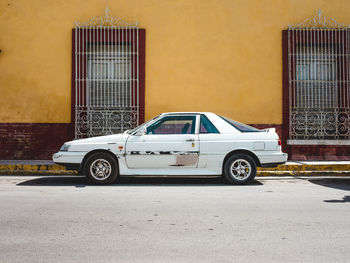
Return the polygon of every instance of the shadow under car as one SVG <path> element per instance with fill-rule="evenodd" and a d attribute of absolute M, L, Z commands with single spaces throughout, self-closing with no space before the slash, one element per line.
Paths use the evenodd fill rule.
<path fill-rule="evenodd" d="M 114 184 L 108 185 L 97 185 L 101 187 L 116 186 L 152 186 L 156 185 L 163 186 L 208 186 L 212 185 L 233 186 L 226 182 L 224 178 L 220 177 L 143 177 L 121 177 L 116 180 Z M 95 186 L 86 177 L 82 176 L 48 176 L 27 180 L 16 184 L 19 186 L 72 186 L 76 187 Z M 251 183 L 243 186 L 249 186 L 264 185 L 259 181 L 255 180 Z"/>

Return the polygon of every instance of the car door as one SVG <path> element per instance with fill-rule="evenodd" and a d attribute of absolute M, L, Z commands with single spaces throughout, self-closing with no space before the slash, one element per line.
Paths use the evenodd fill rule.
<path fill-rule="evenodd" d="M 198 133 L 198 129 L 197 125 L 199 122 L 197 114 L 182 114 L 176 115 L 172 114 L 170 115 L 165 115 L 148 126 L 145 134 L 141 135 L 133 135 L 128 138 L 126 145 L 126 161 L 128 168 L 172 168 L 170 169 L 196 168 L 198 163 L 199 150 Z"/>
<path fill-rule="evenodd" d="M 223 154 L 221 149 L 225 147 L 226 141 L 221 141 L 221 136 L 218 130 L 212 122 L 203 114 L 201 114 L 200 117 L 199 133 L 200 149 L 200 156 L 198 166 L 198 168 L 202 168 L 211 169 L 215 170 L 220 169 L 222 156 Z"/>

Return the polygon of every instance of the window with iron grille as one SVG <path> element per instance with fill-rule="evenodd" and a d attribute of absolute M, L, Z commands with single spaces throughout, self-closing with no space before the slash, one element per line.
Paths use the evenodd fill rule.
<path fill-rule="evenodd" d="M 73 33 L 73 44 L 72 73 L 73 77 L 72 88 L 72 118 L 75 124 L 75 138 L 80 138 L 111 134 L 120 133 L 126 130 L 131 129 L 144 121 L 144 106 L 145 38 L 145 30 L 138 28 L 137 24 L 130 24 L 110 15 L 106 8 L 106 14 L 100 17 L 96 17 L 85 23 L 81 24 L 77 23 Z"/>
<path fill-rule="evenodd" d="M 286 54 L 284 61 L 284 85 L 285 95 L 288 105 L 283 113 L 289 115 L 283 119 L 288 125 L 288 144 L 334 144 L 345 143 L 350 137 L 350 119 L 349 64 L 350 30 L 334 23 L 329 26 L 326 19 L 319 13 L 316 17 L 299 25 L 293 26 L 283 32 L 283 43 Z"/>

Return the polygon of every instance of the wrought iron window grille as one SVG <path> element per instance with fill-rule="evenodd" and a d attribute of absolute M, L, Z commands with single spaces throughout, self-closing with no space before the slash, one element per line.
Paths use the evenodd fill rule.
<path fill-rule="evenodd" d="M 82 23 L 76 22 L 73 36 L 74 64 L 74 93 L 75 99 L 74 103 L 75 117 L 75 138 L 80 138 L 111 134 L 119 133 L 139 125 L 140 108 L 139 61 L 139 32 L 138 23 L 129 23 L 119 18 L 111 15 L 107 7 L 104 15 L 93 18 L 86 22 Z"/>
<path fill-rule="evenodd" d="M 350 138 L 350 54 L 350 26 L 339 23 L 332 18 L 323 17 L 321 10 L 314 17 L 306 19 L 302 23 L 294 25 L 289 25 L 287 32 L 288 36 L 288 82 L 289 114 L 289 144 L 346 144 Z"/>

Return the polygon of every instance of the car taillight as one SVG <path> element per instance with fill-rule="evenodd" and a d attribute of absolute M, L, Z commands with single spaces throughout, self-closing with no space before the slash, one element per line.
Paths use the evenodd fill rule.
<path fill-rule="evenodd" d="M 281 140 L 278 140 L 278 145 L 281 146 Z"/>

